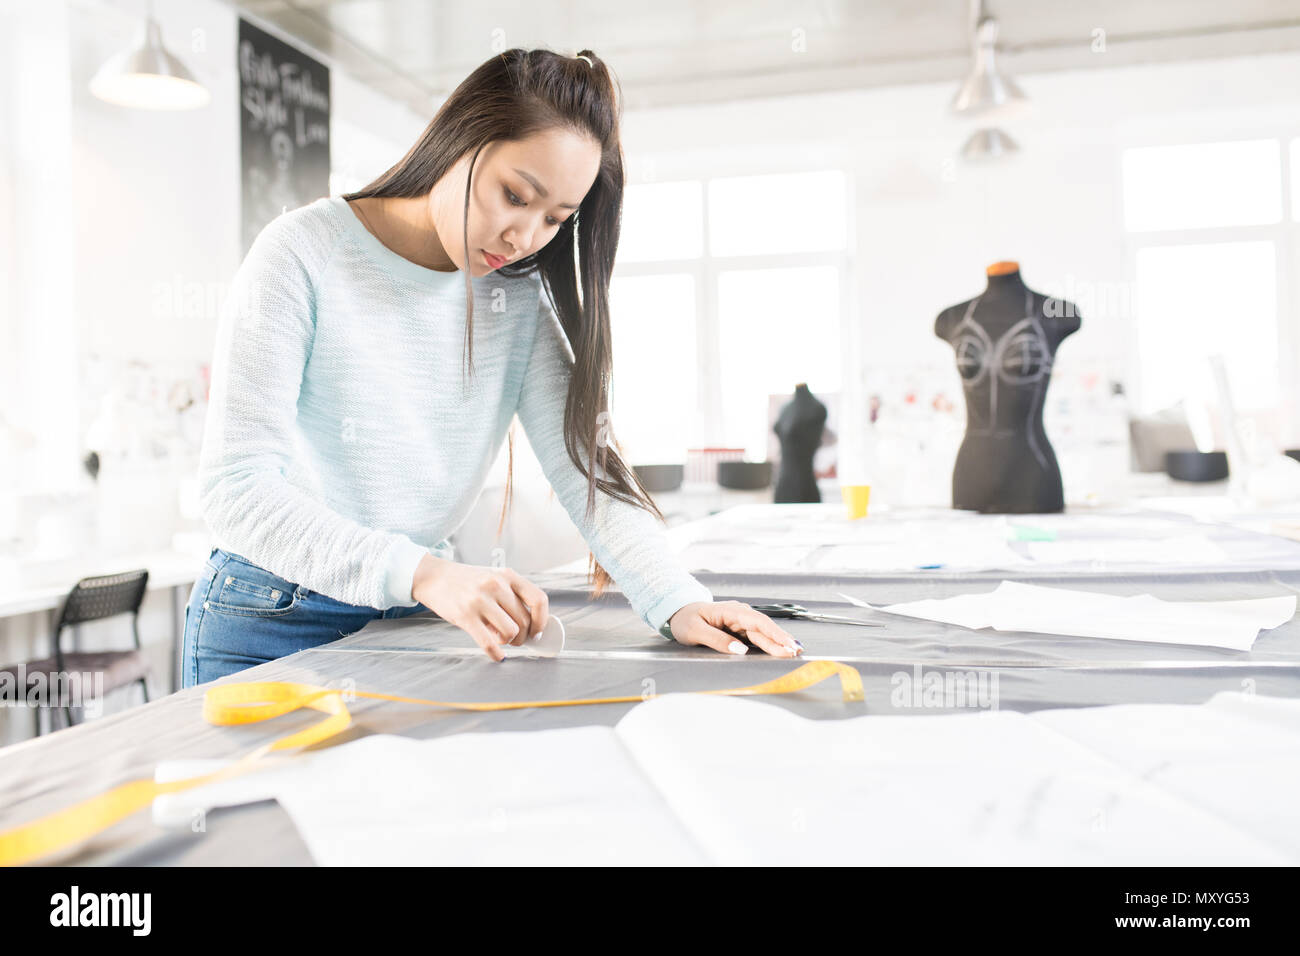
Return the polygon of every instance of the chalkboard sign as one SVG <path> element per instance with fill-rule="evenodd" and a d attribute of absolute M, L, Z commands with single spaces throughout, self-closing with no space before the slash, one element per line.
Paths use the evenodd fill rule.
<path fill-rule="evenodd" d="M 242 177 L 242 241 L 245 254 L 262 228 L 277 216 L 328 194 L 330 162 L 329 141 L 330 88 L 328 67 L 241 19 L 239 23 L 238 64 L 240 83 L 240 117 Z"/>

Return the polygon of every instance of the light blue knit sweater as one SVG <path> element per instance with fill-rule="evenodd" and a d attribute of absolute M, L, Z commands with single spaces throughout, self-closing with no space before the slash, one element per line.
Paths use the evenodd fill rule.
<path fill-rule="evenodd" d="M 495 273 L 471 279 L 475 291 L 473 373 L 462 390 L 466 310 L 464 273 L 428 270 L 391 251 L 368 231 L 343 198 L 330 197 L 280 215 L 262 230 L 236 274 L 220 316 L 199 474 L 203 515 L 217 545 L 296 583 L 342 602 L 379 608 L 415 605 L 411 592 L 415 569 L 426 550 L 453 559 L 449 537 L 467 518 L 516 413 L 555 493 L 597 557 L 642 620 L 656 631 L 684 603 L 713 600 L 710 591 L 681 567 L 657 518 L 598 492 L 593 521 L 585 520 L 586 482 L 564 450 L 563 409 L 574 354 L 537 276 L 508 278 Z"/>

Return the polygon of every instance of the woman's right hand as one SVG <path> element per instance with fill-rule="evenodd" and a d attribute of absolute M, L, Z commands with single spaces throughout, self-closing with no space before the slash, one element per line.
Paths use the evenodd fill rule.
<path fill-rule="evenodd" d="M 499 662 L 504 659 L 503 645 L 520 645 L 544 629 L 548 621 L 549 603 L 546 593 L 511 569 L 462 564 L 427 554 L 421 558 L 413 579 L 412 597 L 445 620 L 465 630 L 492 660 Z"/>

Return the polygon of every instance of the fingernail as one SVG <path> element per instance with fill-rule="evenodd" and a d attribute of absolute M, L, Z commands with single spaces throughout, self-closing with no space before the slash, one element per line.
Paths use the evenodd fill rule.
<path fill-rule="evenodd" d="M 737 640 L 732 642 L 728 645 L 728 651 L 733 654 L 742 654 L 746 653 L 748 649 L 746 645 Z"/>
<path fill-rule="evenodd" d="M 542 631 L 538 631 L 538 632 L 532 635 L 531 640 L 535 640 L 541 637 Z"/>

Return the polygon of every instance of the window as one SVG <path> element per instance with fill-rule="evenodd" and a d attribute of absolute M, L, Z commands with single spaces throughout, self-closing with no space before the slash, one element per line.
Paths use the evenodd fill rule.
<path fill-rule="evenodd" d="M 799 381 L 815 392 L 832 393 L 841 389 L 843 287 L 849 270 L 849 193 L 846 175 L 838 169 L 628 186 L 626 191 L 613 308 L 615 367 L 611 404 L 616 434 L 632 464 L 684 461 L 686 448 L 707 445 L 744 448 L 750 460 L 767 459 L 770 394 L 789 395 Z"/>
<path fill-rule="evenodd" d="M 634 185 L 625 190 L 623 217 L 618 254 L 619 263 L 642 262 L 699 258 L 703 249 L 702 184 L 698 181 Z"/>
<path fill-rule="evenodd" d="M 689 273 L 614 278 L 611 287 L 611 315 L 614 367 L 611 383 L 611 415 L 614 433 L 628 461 L 635 464 L 684 462 L 687 445 L 702 440 L 697 401 L 696 358 L 696 282 Z"/>
<path fill-rule="evenodd" d="M 1129 148 L 1123 154 L 1124 209 L 1127 229 L 1132 232 L 1270 224 L 1281 221 L 1281 170 L 1280 143 L 1276 140 L 1251 141 Z"/>
<path fill-rule="evenodd" d="M 1288 316 L 1289 284 L 1284 273 L 1293 268 L 1294 227 L 1286 220 L 1295 213 L 1296 142 L 1281 138 L 1132 148 L 1122 153 L 1123 195 L 1134 286 L 1134 352 L 1138 365 L 1134 395 L 1135 412 L 1149 413 L 1183 402 L 1190 414 L 1220 406 L 1209 357 L 1223 355 L 1235 409 L 1246 414 L 1286 412 L 1295 402 L 1295 333 Z M 1290 211 L 1284 207 L 1287 178 L 1292 180 Z"/>
<path fill-rule="evenodd" d="M 732 256 L 841 250 L 846 246 L 847 208 L 845 176 L 840 170 L 803 173 L 713 179 L 709 184 L 709 215 L 710 253 L 715 256 Z"/>
<path fill-rule="evenodd" d="M 748 460 L 762 460 L 767 457 L 769 395 L 793 393 L 796 383 L 805 382 L 814 394 L 840 391 L 841 379 L 840 320 L 839 270 L 833 266 L 721 271 L 718 282 L 721 355 L 722 424 L 727 441 L 745 447 Z"/>
<path fill-rule="evenodd" d="M 1137 252 L 1138 355 L 1142 366 L 1142 411 L 1151 412 L 1188 399 L 1192 407 L 1219 403 L 1208 357 L 1223 354 L 1234 405 L 1243 411 L 1271 408 L 1280 401 L 1278 350 L 1277 267 L 1274 243 L 1267 241 L 1145 247 Z"/>

